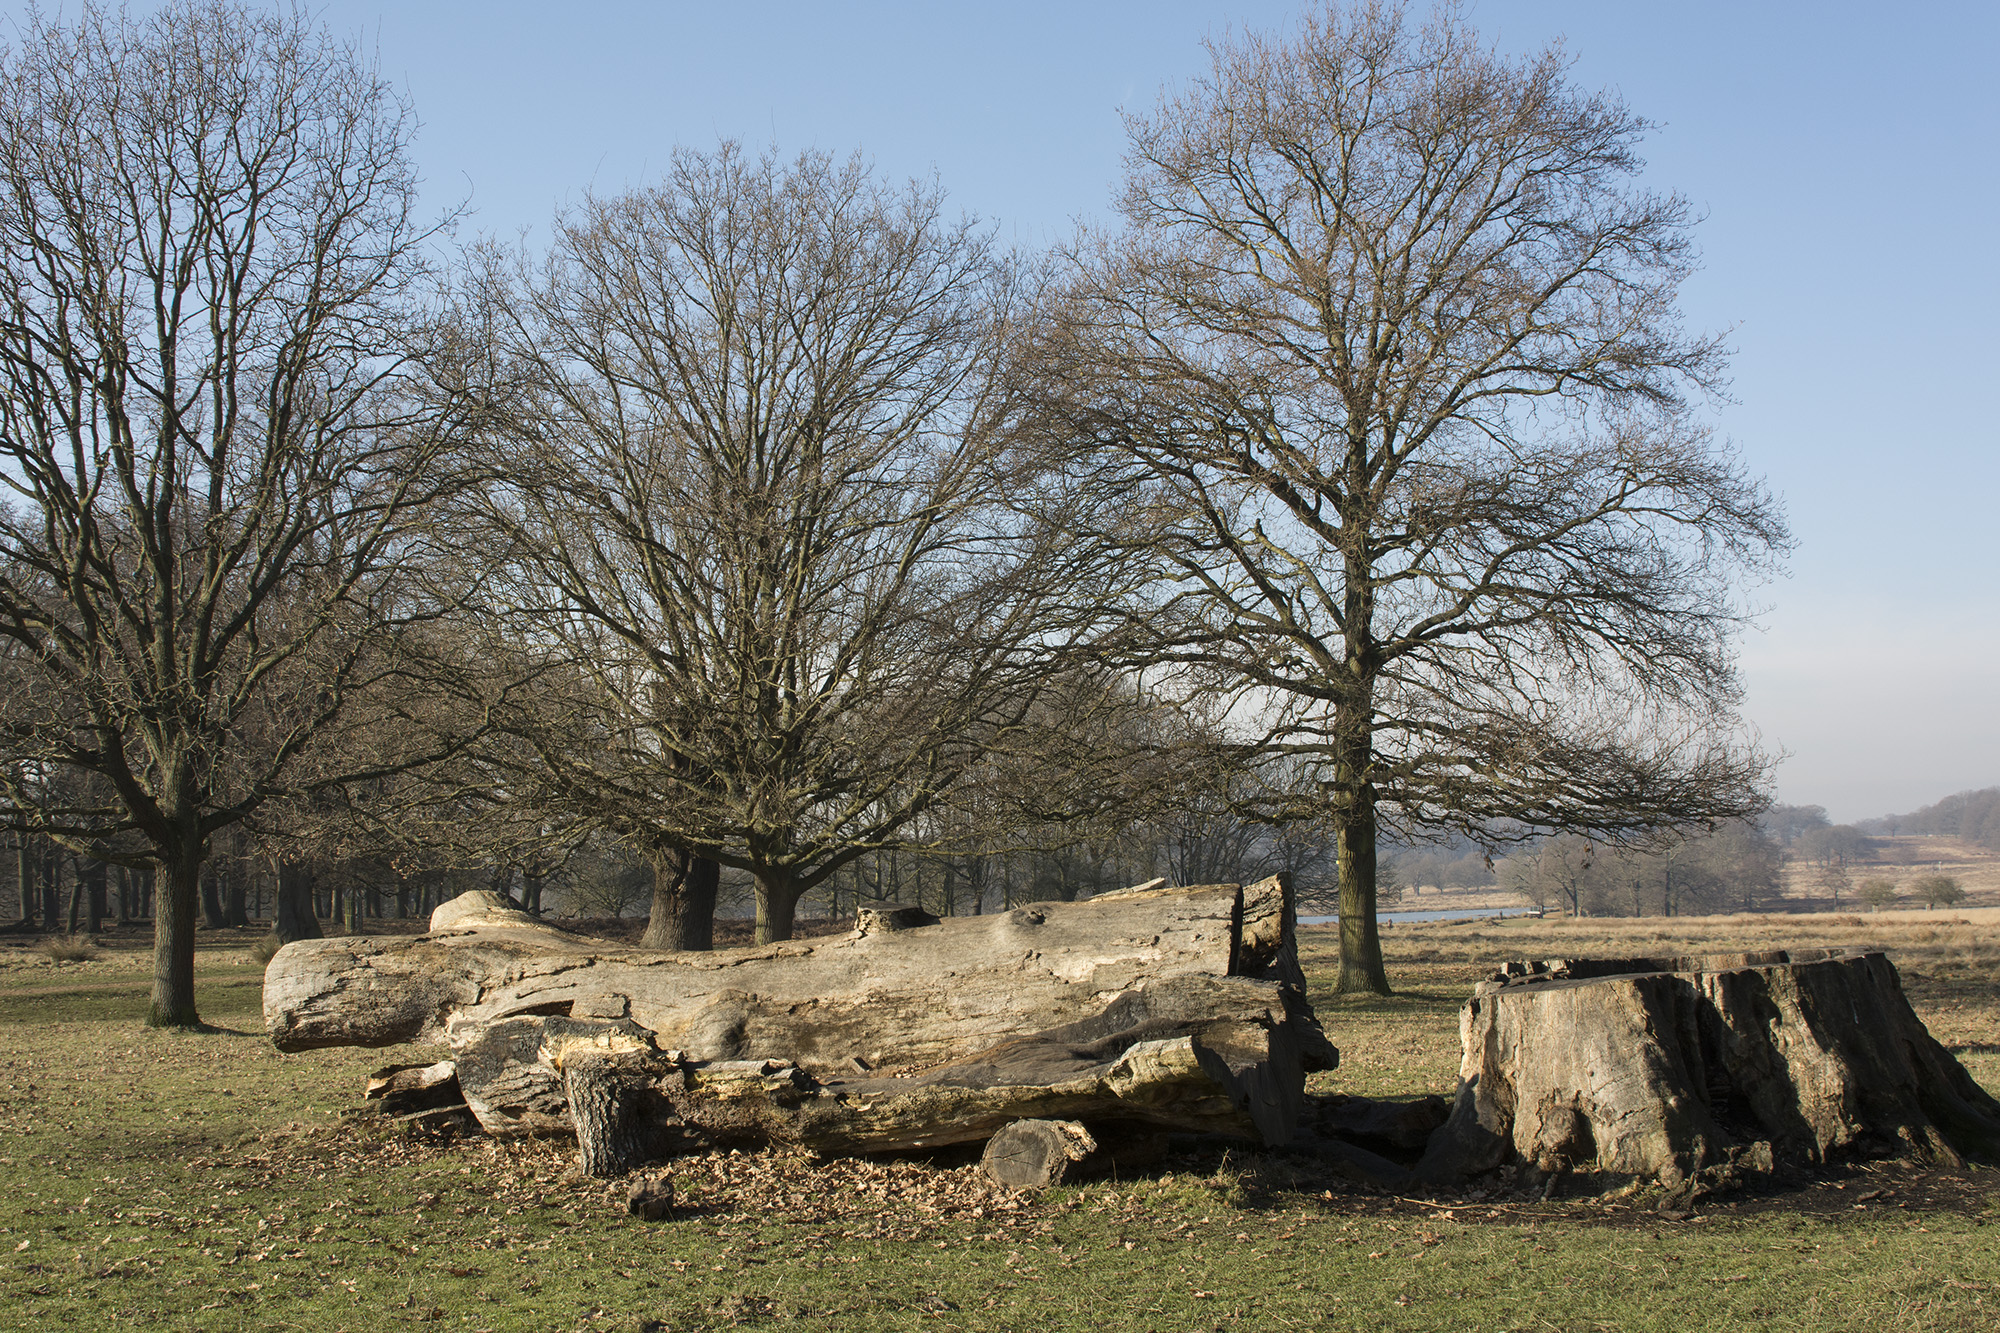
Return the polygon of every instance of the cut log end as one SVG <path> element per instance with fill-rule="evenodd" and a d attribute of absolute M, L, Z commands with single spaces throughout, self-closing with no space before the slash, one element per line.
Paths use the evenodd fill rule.
<path fill-rule="evenodd" d="M 1084 1161 L 1099 1149 L 1096 1140 L 1082 1124 L 1073 1120 L 1019 1120 L 1000 1130 L 987 1144 L 981 1160 L 982 1171 L 1000 1185 L 1018 1189 L 1038 1190 L 1062 1184 L 1073 1165 Z"/>
<path fill-rule="evenodd" d="M 660 1221 L 671 1214 L 675 1200 L 673 1180 L 670 1174 L 662 1172 L 641 1174 L 632 1180 L 628 1189 L 626 1202 L 628 1214 L 646 1221 Z"/>

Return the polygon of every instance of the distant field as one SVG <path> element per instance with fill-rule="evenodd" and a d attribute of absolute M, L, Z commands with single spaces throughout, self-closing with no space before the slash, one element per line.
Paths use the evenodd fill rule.
<path fill-rule="evenodd" d="M 1181 1157 L 1151 1176 L 1018 1199 L 986 1187 L 960 1162 L 819 1163 L 780 1154 L 733 1155 L 677 1165 L 683 1212 L 651 1226 L 623 1217 L 603 1185 L 570 1175 L 572 1147 L 429 1141 L 348 1120 L 367 1069 L 419 1051 L 277 1054 L 260 1035 L 258 971 L 239 940 L 203 938 L 198 993 L 214 1032 L 173 1036 L 143 1031 L 147 957 L 135 947 L 86 963 L 54 965 L 14 946 L 0 957 L 0 1326 L 25 1328 L 638 1330 L 731 1328 L 1064 1330 L 1447 1329 L 1686 1333 L 1713 1328 L 1987 1330 L 2000 1325 L 2000 1175 L 1857 1167 L 1781 1195 L 1719 1203 L 1686 1224 L 1661 1221 L 1647 1203 L 1401 1200 L 1346 1188 L 1303 1159 L 1239 1152 Z M 1344 1062 L 1318 1089 L 1380 1096 L 1450 1091 L 1456 1078 L 1456 1012 L 1470 981 L 1506 957 L 1863 943 L 1891 948 L 1918 1011 L 1990 1088 L 2000 1083 L 2000 912 L 1934 922 L 1900 915 L 1395 926 L 1386 936 L 1397 997 L 1353 1000 L 1326 995 L 1332 934 L 1304 931 L 1307 972 Z"/>

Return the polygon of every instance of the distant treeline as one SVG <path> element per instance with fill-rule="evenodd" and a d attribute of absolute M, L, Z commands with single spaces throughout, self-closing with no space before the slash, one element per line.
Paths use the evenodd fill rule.
<path fill-rule="evenodd" d="M 1924 835 L 1953 837 L 1990 851 L 2000 852 L 2000 787 L 1959 792 L 1908 814 L 1887 816 L 1861 822 L 1856 826 L 1868 833 L 1892 835 Z"/>

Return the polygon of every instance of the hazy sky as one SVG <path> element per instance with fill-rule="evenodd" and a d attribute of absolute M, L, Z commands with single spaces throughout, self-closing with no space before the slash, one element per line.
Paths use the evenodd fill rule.
<path fill-rule="evenodd" d="M 2000 526 L 1989 517 L 2000 494 L 2000 431 L 1989 396 L 2000 359 L 2000 184 L 2000 6 L 1985 0 L 1898 6 L 1822 3 L 1607 4 L 1602 0 L 1485 0 L 1467 9 L 1480 31 L 1512 51 L 1564 40 L 1582 85 L 1612 88 L 1660 127 L 1648 138 L 1649 183 L 1686 193 L 1707 216 L 1698 233 L 1706 268 L 1684 295 L 1692 325 L 1733 329 L 1735 403 L 1716 414 L 1719 426 L 1786 500 L 1799 545 L 1787 577 L 1757 591 L 1768 611 L 1742 645 L 1749 720 L 1789 757 L 1777 773 L 1779 800 L 1823 804 L 1838 821 L 1909 809 L 1961 788 L 1999 784 Z M 1202 37 L 1289 24 L 1298 7 L 1287 3 L 1076 0 L 1061 4 L 551 3 L 335 0 L 319 11 L 336 30 L 366 33 L 387 75 L 406 86 L 425 125 L 416 150 L 437 205 L 467 197 L 475 211 L 464 230 L 511 237 L 589 189 L 607 193 L 652 179 L 674 144 L 710 145 L 722 135 L 782 149 L 864 150 L 885 174 L 937 176 L 963 208 L 995 221 L 1009 242 L 1039 245 L 1105 213 L 1124 144 L 1119 109 L 1146 106 L 1162 85 L 1205 66 Z"/>

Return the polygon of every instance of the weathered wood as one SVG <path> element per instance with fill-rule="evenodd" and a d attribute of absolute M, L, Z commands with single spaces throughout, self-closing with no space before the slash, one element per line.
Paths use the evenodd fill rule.
<path fill-rule="evenodd" d="M 393 1065 L 376 1071 L 367 1077 L 364 1095 L 369 1099 L 381 1101 L 383 1114 L 402 1115 L 463 1105 L 454 1061 L 442 1061 L 427 1065 Z"/>
<path fill-rule="evenodd" d="M 1288 884 L 1277 877 L 1255 885 L 1133 890 L 1076 904 L 1048 903 L 1002 915 L 939 921 L 908 910 L 869 911 L 851 936 L 700 954 L 654 954 L 566 934 L 477 893 L 440 907 L 425 938 L 320 940 L 282 950 L 266 973 L 266 1022 L 282 1049 L 443 1037 L 454 1046 L 459 1089 L 481 1125 L 496 1136 L 579 1132 L 588 1169 L 620 1173 L 649 1155 L 704 1145 L 791 1143 L 830 1152 L 901 1150 L 980 1141 L 1017 1119 L 1075 1119 L 1154 1136 L 1168 1128 L 1285 1143 L 1295 1134 L 1306 1072 L 1338 1061 L 1304 998 Z"/>
<path fill-rule="evenodd" d="M 997 1183 L 1016 1189 L 1038 1190 L 1062 1184 L 1074 1164 L 1084 1161 L 1098 1150 L 1097 1142 L 1079 1121 L 1021 1120 L 1004 1127 L 988 1141 L 981 1158 L 981 1170 Z"/>
<path fill-rule="evenodd" d="M 646 1221 L 660 1221 L 671 1213 L 675 1199 L 674 1187 L 671 1175 L 662 1172 L 643 1174 L 633 1179 L 627 1191 L 627 1212 Z"/>
<path fill-rule="evenodd" d="M 650 953 L 568 934 L 478 891 L 439 907 L 422 937 L 347 937 L 293 943 L 275 955 L 265 975 L 266 1028 L 281 1050 L 451 1039 L 510 1017 L 532 1015 L 630 1019 L 669 1045 L 701 1059 L 782 1058 L 818 1072 L 852 1071 L 855 1057 L 875 1071 L 900 1071 L 963 1058 L 995 1042 L 1090 1017 L 1113 996 L 1152 981 L 1187 976 L 1268 978 L 1296 988 L 1301 1024 L 1317 1028 L 1303 1004 L 1288 888 L 1277 878 L 1244 888 L 1228 885 L 1117 894 L 1077 903 L 1042 903 L 1001 914 L 947 919 L 937 924 L 702 953 Z M 1305 1056 L 1315 1066 L 1335 1058 L 1321 1040 Z"/>
<path fill-rule="evenodd" d="M 1572 960 L 1513 965 L 1479 987 L 1460 1015 L 1463 1053 L 1459 1091 L 1448 1122 L 1431 1138 L 1417 1178 L 1442 1183 L 1508 1165 L 1678 1184 L 1703 1171 L 1757 1158 L 1817 1162 L 1840 1157 L 1906 1154 L 1955 1165 L 1967 1154 L 2000 1159 L 2000 1107 L 1932 1037 L 1907 1003 L 1895 969 L 1881 952 L 1808 952 L 1662 959 Z"/>
<path fill-rule="evenodd" d="M 658 1050 L 664 1072 L 653 1084 L 664 1102 L 652 1116 L 660 1155 L 706 1148 L 792 1144 L 830 1153 L 903 1151 L 982 1141 L 1013 1121 L 1032 1118 L 1079 1119 L 1120 1129 L 1167 1129 L 1228 1135 L 1274 1144 L 1292 1139 L 1302 1100 L 1301 1033 L 1278 983 L 1238 978 L 1183 977 L 1116 996 L 1090 1019 L 997 1044 L 966 1059 L 899 1076 L 831 1072 L 822 1078 L 785 1059 L 702 1061 L 676 1050 Z M 561 1070 L 568 1050 L 584 1042 L 628 1052 L 649 1048 L 650 1035 L 630 1021 L 528 1016 L 492 1023 L 458 1054 L 465 1099 L 489 1134 L 506 1137 L 570 1132 L 568 1099 Z"/>
<path fill-rule="evenodd" d="M 577 1139 L 583 1173 L 596 1177 L 622 1176 L 655 1157 L 656 1093 L 653 1085 L 658 1072 L 650 1052 L 606 1052 L 583 1047 L 556 1056 L 569 1117 Z"/>

